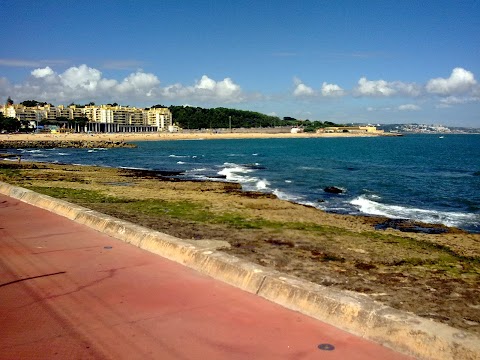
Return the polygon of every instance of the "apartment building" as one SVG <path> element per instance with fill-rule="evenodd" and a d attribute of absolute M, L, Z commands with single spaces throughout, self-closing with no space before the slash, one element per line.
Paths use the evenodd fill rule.
<path fill-rule="evenodd" d="M 78 106 L 74 105 L 66 106 L 61 105 L 55 106 L 50 104 L 38 105 L 34 107 L 27 107 L 21 104 L 8 104 L 0 108 L 0 112 L 3 112 L 5 116 L 11 117 L 32 122 L 36 126 L 43 120 L 54 120 L 61 117 L 72 120 L 76 118 L 87 118 L 88 122 L 84 125 L 80 125 L 68 124 L 78 132 L 144 132 L 167 131 L 172 128 L 173 124 L 172 114 L 168 108 L 154 108 L 144 109 L 133 107 L 127 107 L 116 105 L 94 105 Z"/>

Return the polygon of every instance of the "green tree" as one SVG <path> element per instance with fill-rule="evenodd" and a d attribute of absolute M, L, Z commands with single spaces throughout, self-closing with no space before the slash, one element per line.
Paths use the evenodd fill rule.
<path fill-rule="evenodd" d="M 19 131 L 21 127 L 21 123 L 15 118 L 9 117 L 5 117 L 3 113 L 0 113 L 0 131 L 13 132 Z"/>

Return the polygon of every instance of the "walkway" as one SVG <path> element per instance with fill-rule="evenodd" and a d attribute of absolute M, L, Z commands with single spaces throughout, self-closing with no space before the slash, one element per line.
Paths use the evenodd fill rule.
<path fill-rule="evenodd" d="M 0 194 L 0 359 L 263 359 L 409 359 L 382 346 L 359 338 L 328 325 L 207 277 L 192 270 L 107 236 L 64 218 Z"/>

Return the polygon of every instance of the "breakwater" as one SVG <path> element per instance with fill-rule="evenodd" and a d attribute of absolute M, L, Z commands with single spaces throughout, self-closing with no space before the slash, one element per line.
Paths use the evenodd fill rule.
<path fill-rule="evenodd" d="M 136 145 L 122 141 L 111 141 L 101 140 L 99 141 L 85 140 L 18 140 L 0 140 L 0 149 L 12 149 L 35 148 L 41 149 L 64 148 L 91 148 L 89 149 L 98 148 L 133 148 L 137 147 Z"/>

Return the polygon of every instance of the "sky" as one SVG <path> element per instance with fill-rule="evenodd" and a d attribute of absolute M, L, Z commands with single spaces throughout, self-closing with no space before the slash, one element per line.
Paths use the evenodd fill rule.
<path fill-rule="evenodd" d="M 163 0 L 159 1 L 123 0 L 13 0 L 0 0 L 0 31 L 2 42 L 0 49 L 0 102 L 5 102 L 9 96 L 17 103 L 32 99 L 56 104 L 116 103 L 147 108 L 157 104 L 232 108 L 256 111 L 274 116 L 345 123 L 417 123 L 480 127 L 480 0 L 401 0 L 341 0 L 335 1 L 311 0 Z"/>

